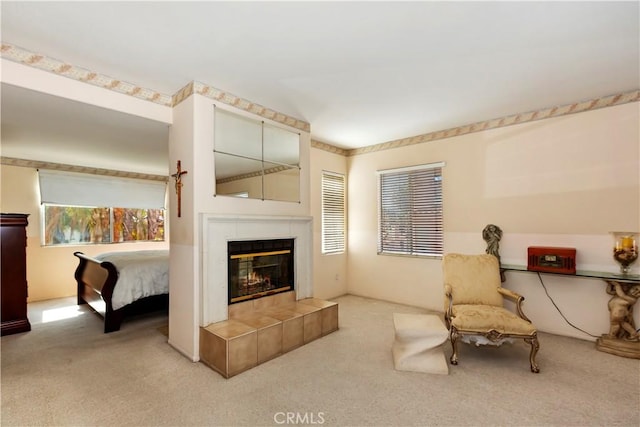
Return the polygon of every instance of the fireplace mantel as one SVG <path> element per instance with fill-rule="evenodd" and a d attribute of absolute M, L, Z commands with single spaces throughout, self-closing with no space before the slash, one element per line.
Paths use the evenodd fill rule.
<path fill-rule="evenodd" d="M 313 297 L 312 269 L 313 251 L 312 239 L 313 235 L 312 217 L 304 216 L 280 216 L 201 214 L 202 245 L 201 250 L 202 274 L 202 300 L 200 327 L 228 319 L 228 260 L 227 245 L 228 241 L 247 240 L 259 240 L 289 238 L 295 239 L 295 288 L 298 299 Z"/>

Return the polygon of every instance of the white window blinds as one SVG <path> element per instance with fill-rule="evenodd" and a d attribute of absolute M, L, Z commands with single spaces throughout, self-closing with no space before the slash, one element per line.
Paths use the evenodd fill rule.
<path fill-rule="evenodd" d="M 345 175 L 324 171 L 322 173 L 322 254 L 344 252 L 345 246 Z"/>
<path fill-rule="evenodd" d="M 443 251 L 442 179 L 442 167 L 444 163 L 431 164 L 391 170 L 379 171 L 379 228 L 378 253 L 410 255 L 435 256 L 441 256 Z"/>
<path fill-rule="evenodd" d="M 165 209 L 166 182 L 76 173 L 54 171 L 38 170 L 39 179 L 41 203 L 75 206 L 92 207 L 111 207 L 153 209 Z"/>

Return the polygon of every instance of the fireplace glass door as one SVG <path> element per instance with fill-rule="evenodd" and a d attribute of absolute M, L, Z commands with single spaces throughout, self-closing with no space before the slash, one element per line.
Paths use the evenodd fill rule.
<path fill-rule="evenodd" d="M 288 291 L 293 289 L 293 239 L 278 239 L 280 240 L 229 242 L 229 304 L 262 297 L 280 292 Z"/>

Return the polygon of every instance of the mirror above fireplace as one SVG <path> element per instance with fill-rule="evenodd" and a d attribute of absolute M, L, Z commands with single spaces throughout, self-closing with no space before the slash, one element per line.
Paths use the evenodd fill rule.
<path fill-rule="evenodd" d="M 292 202 L 300 202 L 300 135 L 286 129 L 216 107 L 214 111 L 214 152 L 216 187 L 216 195 L 220 195 Z"/>

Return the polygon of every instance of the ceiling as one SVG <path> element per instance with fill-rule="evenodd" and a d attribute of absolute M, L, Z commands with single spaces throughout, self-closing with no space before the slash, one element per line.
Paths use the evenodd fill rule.
<path fill-rule="evenodd" d="M 147 119 L 9 85 L 3 83 L 1 95 L 2 145 L 2 155 L 8 157 L 90 167 L 151 174 L 168 175 L 168 125 Z"/>
<path fill-rule="evenodd" d="M 1 2 L 2 42 L 171 96 L 191 81 L 201 82 L 310 123 L 312 139 L 346 149 L 357 148 L 501 117 L 639 89 L 640 85 L 640 2 L 304 2 Z M 112 139 L 112 151 L 98 154 L 106 163 L 125 147 L 138 153 L 138 170 L 148 161 L 147 173 L 161 166 L 167 173 L 167 125 L 112 113 L 96 114 L 100 110 L 49 96 L 44 104 L 36 99 L 44 95 L 2 85 L 2 130 L 3 156 L 29 149 L 44 157 L 47 149 L 73 163 L 75 149 L 93 146 L 92 138 Z M 30 146 L 25 138 L 12 137 L 30 132 L 48 136 L 46 141 Z M 153 154 L 146 158 L 149 149 L 162 152 L 159 158 Z M 105 131 L 88 133 L 97 126 Z"/>

